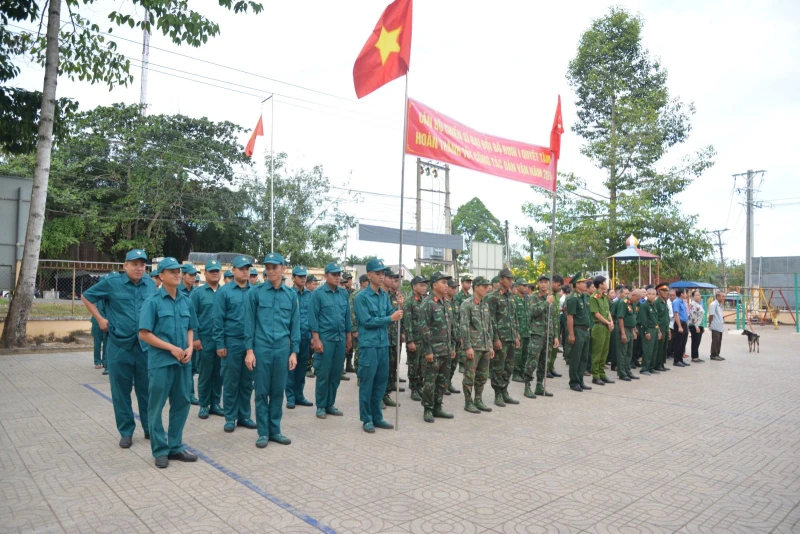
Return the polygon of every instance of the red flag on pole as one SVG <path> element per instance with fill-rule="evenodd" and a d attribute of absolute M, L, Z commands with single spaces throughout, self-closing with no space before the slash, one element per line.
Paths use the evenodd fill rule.
<path fill-rule="evenodd" d="M 263 127 L 262 116 L 260 116 L 257 124 L 248 142 L 245 151 L 245 155 L 250 158 L 254 152 L 254 149 L 257 136 L 264 136 Z"/>
<path fill-rule="evenodd" d="M 373 31 L 356 59 L 353 70 L 354 83 L 356 94 L 359 99 L 365 96 L 391 81 L 406 74 L 409 70 L 412 28 L 412 0 L 395 0 L 384 11 Z"/>
<path fill-rule="evenodd" d="M 556 160 L 558 160 L 560 156 L 561 136 L 564 132 L 562 116 L 560 94 L 558 97 L 558 102 L 551 133 L 550 144 L 550 148 L 553 153 Z"/>

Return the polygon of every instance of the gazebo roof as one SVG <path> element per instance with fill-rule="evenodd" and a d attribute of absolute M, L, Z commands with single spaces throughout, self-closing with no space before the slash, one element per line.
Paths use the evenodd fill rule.
<path fill-rule="evenodd" d="M 628 260 L 641 259 L 646 260 L 655 259 L 659 259 L 659 256 L 649 253 L 638 248 L 633 246 L 630 246 L 625 249 L 609 257 L 619 260 Z"/>

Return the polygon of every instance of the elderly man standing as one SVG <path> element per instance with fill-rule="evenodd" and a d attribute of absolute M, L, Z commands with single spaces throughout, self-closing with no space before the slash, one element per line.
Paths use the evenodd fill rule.
<path fill-rule="evenodd" d="M 724 330 L 724 322 L 722 308 L 725 298 L 725 294 L 721 291 L 717 291 L 715 295 L 715 299 L 709 307 L 709 329 L 712 335 L 711 352 L 710 359 L 714 361 L 723 361 L 726 359 L 720 356 L 722 337 Z"/>
<path fill-rule="evenodd" d="M 352 343 L 351 331 L 352 325 L 349 302 L 349 295 L 346 289 L 340 285 L 342 269 L 340 264 L 333 262 L 325 266 L 325 284 L 312 293 L 309 308 L 309 324 L 312 335 L 312 347 L 315 353 L 314 363 L 316 372 L 316 418 L 325 419 L 327 415 L 339 416 L 344 414 L 334 406 L 341 377 L 346 353 L 350 350 Z"/>

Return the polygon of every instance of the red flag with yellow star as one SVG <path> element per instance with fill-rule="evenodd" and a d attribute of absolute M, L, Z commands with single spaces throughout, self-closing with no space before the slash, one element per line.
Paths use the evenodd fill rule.
<path fill-rule="evenodd" d="M 412 0 L 395 0 L 385 10 L 355 61 L 353 72 L 355 91 L 359 99 L 365 96 L 389 82 L 406 74 L 409 70 L 412 28 Z"/>

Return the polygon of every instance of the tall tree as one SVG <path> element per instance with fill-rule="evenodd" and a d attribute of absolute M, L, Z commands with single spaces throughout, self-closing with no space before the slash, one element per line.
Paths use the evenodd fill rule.
<path fill-rule="evenodd" d="M 571 128 L 586 141 L 580 151 L 607 173 L 604 184 L 608 194 L 608 250 L 621 248 L 627 235 L 619 223 L 619 205 L 645 194 L 652 196 L 655 207 L 669 207 L 674 195 L 687 187 L 693 179 L 713 164 L 714 149 L 710 146 L 684 159 L 681 164 L 662 172 L 656 166 L 669 149 L 685 141 L 691 130 L 690 118 L 694 113 L 694 104 L 684 104 L 677 98 L 671 98 L 667 85 L 667 73 L 658 60 L 650 58 L 648 50 L 642 46 L 642 19 L 619 7 L 612 7 L 608 15 L 593 21 L 589 29 L 582 35 L 575 58 L 569 64 L 567 78 L 577 97 L 576 105 L 578 120 Z"/>
<path fill-rule="evenodd" d="M 35 39 L 32 32 L 22 32 L 26 36 L 18 41 L 8 40 L 6 31 L 0 37 L 0 58 L 27 53 L 45 67 L 35 172 L 23 258 L 13 300 L 9 308 L 2 340 L 5 347 L 25 345 L 27 321 L 32 303 L 34 286 L 43 228 L 48 185 L 56 98 L 56 85 L 59 72 L 76 79 L 106 83 L 110 89 L 119 83 L 126 84 L 132 80 L 129 70 L 130 62 L 116 51 L 116 43 L 106 40 L 99 27 L 80 13 L 80 9 L 93 4 L 93 0 L 66 0 L 69 14 L 70 27 L 61 33 L 61 0 L 49 0 L 47 31 L 45 36 Z M 190 9 L 187 1 L 157 0 L 130 0 L 132 4 L 142 6 L 147 14 L 144 20 L 135 20 L 132 16 L 113 11 L 107 17 L 115 24 L 141 28 L 149 31 L 155 26 L 176 43 L 198 46 L 219 33 L 219 25 Z M 238 13 L 250 9 L 257 14 L 264 8 L 261 4 L 247 0 L 218 0 L 219 5 Z M 8 4 L 19 10 L 15 20 L 34 19 L 38 11 L 38 3 L 30 0 L 19 0 Z M 9 64 L 0 60 L 0 68 Z M 5 6 L 2 13 L 10 12 Z"/>
<path fill-rule="evenodd" d="M 463 235 L 465 239 L 465 250 L 459 254 L 458 261 L 462 268 L 469 267 L 471 245 L 473 241 L 491 243 L 504 244 L 504 231 L 501 223 L 488 209 L 478 197 L 474 198 L 457 208 L 456 213 L 452 221 L 452 234 L 457 235 Z"/>

